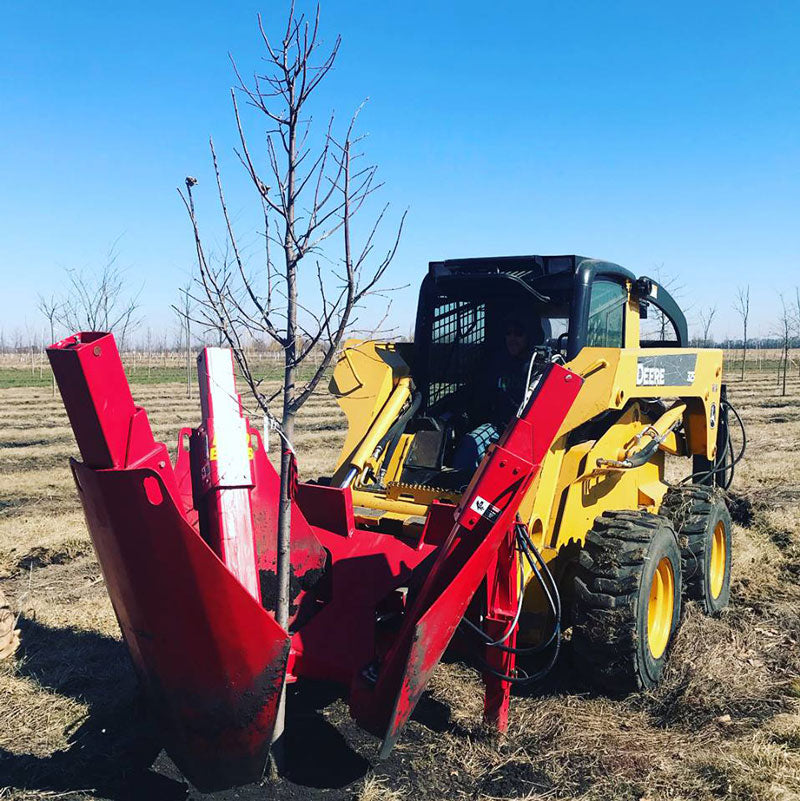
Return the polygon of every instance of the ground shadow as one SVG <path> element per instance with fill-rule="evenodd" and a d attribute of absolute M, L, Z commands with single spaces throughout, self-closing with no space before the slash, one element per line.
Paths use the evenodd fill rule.
<path fill-rule="evenodd" d="M 88 706 L 89 714 L 68 736 L 69 747 L 46 757 L 15 753 L 0 748 L 0 774 L 4 786 L 20 789 L 57 792 L 92 790 L 105 797 L 121 801 L 146 797 L 155 801 L 169 801 L 186 797 L 187 786 L 151 771 L 150 767 L 160 747 L 138 695 L 135 677 L 124 646 L 120 641 L 86 630 L 49 627 L 35 620 L 22 618 L 20 622 L 22 637 L 17 670 L 20 675 L 31 678 L 43 688 L 79 700 Z"/>
<path fill-rule="evenodd" d="M 201 797 L 221 801 L 231 798 L 345 798 L 352 794 L 352 787 L 375 766 L 379 740 L 361 730 L 350 717 L 342 686 L 324 682 L 300 681 L 288 688 L 287 698 L 286 762 L 282 780 L 202 796 L 189 785 L 159 747 L 158 740 L 139 695 L 135 675 L 123 642 L 94 632 L 70 628 L 52 628 L 34 620 L 21 620 L 22 640 L 18 672 L 54 692 L 81 700 L 90 709 L 87 717 L 69 736 L 69 747 L 46 758 L 0 750 L 0 775 L 4 785 L 20 789 L 56 792 L 92 791 L 95 796 L 121 801 L 144 798 L 160 801 Z M 412 717 L 432 733 L 471 734 L 452 718 L 449 706 L 425 692 Z M 521 695 L 540 695 L 577 690 L 571 669 L 564 670 L 566 659 L 548 681 L 514 693 Z M 381 765 L 381 772 L 391 772 L 399 767 L 392 758 Z M 455 661 L 449 652 L 444 661 Z"/>
<path fill-rule="evenodd" d="M 288 691 L 286 743 L 287 760 L 283 780 L 203 796 L 190 787 L 160 748 L 157 734 L 147 714 L 125 646 L 121 641 L 90 631 L 71 628 L 54 628 L 31 619 L 21 619 L 22 640 L 17 667 L 18 674 L 32 679 L 43 688 L 86 703 L 90 714 L 68 735 L 69 747 L 46 757 L 15 753 L 0 748 L 0 786 L 47 792 L 86 792 L 116 801 L 146 798 L 156 801 L 203 797 L 208 799 L 284 797 L 301 798 L 311 794 L 344 788 L 363 777 L 372 765 L 352 747 L 340 729 L 350 719 L 339 686 L 319 682 L 299 682 Z"/>
<path fill-rule="evenodd" d="M 370 762 L 354 749 L 342 732 L 342 724 L 349 724 L 349 714 L 343 701 L 341 688 L 328 682 L 300 682 L 291 687 L 287 695 L 286 750 L 287 760 L 284 775 L 287 780 L 304 787 L 326 789 L 342 788 L 363 777 L 371 767 Z M 327 709 L 332 721 L 322 712 Z"/>

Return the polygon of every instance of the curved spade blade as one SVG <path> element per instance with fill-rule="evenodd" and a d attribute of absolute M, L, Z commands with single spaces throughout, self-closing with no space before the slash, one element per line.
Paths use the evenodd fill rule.
<path fill-rule="evenodd" d="M 178 511 L 159 475 L 151 469 L 93 470 L 73 461 L 73 471 L 96 552 L 125 641 L 153 711 L 164 733 L 166 750 L 184 774 L 201 790 L 219 789 L 258 780 L 262 776 L 268 754 L 277 705 L 285 674 L 290 637 L 242 586 Z"/>

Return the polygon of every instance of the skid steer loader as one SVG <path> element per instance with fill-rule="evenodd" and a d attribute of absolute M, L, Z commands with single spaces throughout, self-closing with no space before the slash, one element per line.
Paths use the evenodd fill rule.
<path fill-rule="evenodd" d="M 615 693 L 653 687 L 661 676 L 685 598 L 696 601 L 710 614 L 727 605 L 730 590 L 731 520 L 717 487 L 729 484 L 734 470 L 720 351 L 689 348 L 685 317 L 664 287 L 614 264 L 575 256 L 526 256 L 433 262 L 421 285 L 414 342 L 349 341 L 341 350 L 329 385 L 348 420 L 348 431 L 333 475 L 292 485 L 290 623 L 287 631 L 274 621 L 279 480 L 237 394 L 231 352 L 207 347 L 198 359 L 202 424 L 181 430 L 175 463 L 153 436 L 144 410 L 134 404 L 112 335 L 82 332 L 52 345 L 48 352 L 81 453 L 71 466 L 98 557 L 122 632 L 171 756 L 193 783 L 204 790 L 257 780 L 265 767 L 280 689 L 296 679 L 337 681 L 347 689 L 352 715 L 361 726 L 383 738 L 383 756 L 392 748 L 446 648 L 475 664 L 485 680 L 485 719 L 502 730 L 507 724 L 511 686 L 535 682 L 555 666 L 567 631 L 574 664 L 588 682 Z M 689 459 L 686 480 L 667 482 L 667 456 Z"/>

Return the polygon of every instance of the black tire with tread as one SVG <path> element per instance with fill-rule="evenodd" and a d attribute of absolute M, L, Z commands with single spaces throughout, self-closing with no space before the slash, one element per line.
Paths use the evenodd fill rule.
<path fill-rule="evenodd" d="M 660 679 L 680 615 L 681 559 L 677 538 L 671 524 L 666 518 L 645 512 L 628 510 L 602 513 L 588 533 L 580 554 L 574 583 L 575 595 L 573 613 L 572 647 L 576 666 L 588 683 L 614 695 L 654 687 Z M 654 658 L 649 646 L 647 633 L 648 605 L 652 578 L 658 564 L 664 556 L 669 558 L 674 577 L 673 614 L 667 646 L 660 658 Z"/>
<path fill-rule="evenodd" d="M 665 495 L 659 512 L 670 519 L 678 535 L 681 548 L 684 596 L 686 600 L 697 601 L 702 607 L 706 614 L 714 614 L 728 605 L 730 597 L 732 543 L 731 539 L 732 523 L 729 511 L 720 491 L 704 485 L 690 485 L 681 487 L 671 487 Z M 711 592 L 709 566 L 713 533 L 719 521 L 726 529 L 726 547 L 725 573 L 721 590 L 715 598 Z"/>

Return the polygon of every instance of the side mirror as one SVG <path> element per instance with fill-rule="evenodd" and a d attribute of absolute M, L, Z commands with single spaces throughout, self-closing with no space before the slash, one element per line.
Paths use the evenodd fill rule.
<path fill-rule="evenodd" d="M 647 298 L 652 294 L 653 288 L 653 283 L 651 279 L 644 277 L 640 277 L 633 283 L 632 292 L 637 298 Z"/>

